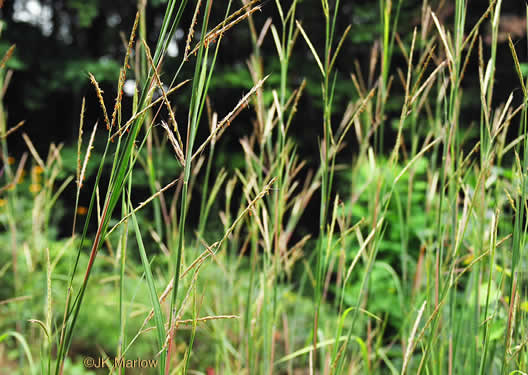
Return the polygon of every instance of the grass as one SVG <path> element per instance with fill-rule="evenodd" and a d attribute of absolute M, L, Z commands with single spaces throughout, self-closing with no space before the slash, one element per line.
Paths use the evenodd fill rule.
<path fill-rule="evenodd" d="M 0 361 L 5 358 L 5 369 L 22 373 L 87 373 L 81 362 L 84 357 L 157 359 L 157 367 L 144 373 L 308 374 L 521 374 L 527 371 L 525 254 L 527 233 L 526 205 L 528 92 L 514 42 L 510 38 L 511 60 L 522 90 L 505 99 L 494 96 L 501 0 L 494 0 L 472 29 L 466 25 L 468 2 L 456 0 L 453 26 L 443 25 L 425 0 L 420 27 L 407 36 L 397 34 L 401 2 L 380 1 L 381 41 L 373 49 L 368 75 L 359 68 L 350 75 L 357 92 L 343 113 L 335 115 L 335 82 L 347 77 L 335 67 L 353 27 L 338 28 L 341 2 L 321 1 L 321 18 L 325 26 L 324 46 L 315 45 L 309 29 L 297 17 L 298 2 L 270 2 L 263 6 L 276 8 L 278 19 L 257 29 L 260 1 L 227 2 L 222 23 L 211 25 L 212 0 L 193 3 L 169 1 L 153 55 L 147 45 L 144 9 L 140 5 L 119 78 L 114 108 L 109 112 L 95 76 L 89 75 L 101 107 L 100 125 L 96 123 L 84 148 L 84 102 L 81 110 L 75 176 L 59 178 L 63 170 L 62 145 L 51 144 L 48 156 L 43 159 L 24 133 L 28 151 L 16 161 L 9 155 L 7 141 L 24 123 L 9 128 L 5 110 L 0 106 L 0 136 L 2 156 L 0 222 L 3 227 L 0 278 L 9 290 L 0 301 L 0 313 L 7 318 L 0 326 Z M 233 26 L 249 29 L 254 50 L 247 63 L 254 86 L 229 110 L 212 108 L 208 93 L 223 37 Z M 307 82 L 294 86 L 291 77 L 294 49 L 304 49 L 313 56 L 313 67 L 321 76 L 321 124 L 309 124 L 318 137 L 319 160 L 312 170 L 292 135 L 300 125 L 295 120 Z M 244 109 L 254 116 L 253 131 L 239 141 L 245 158 L 242 169 L 216 169 L 217 145 Z M 161 74 L 165 51 L 185 12 L 193 14 L 180 67 L 172 78 Z M 60 194 L 73 180 L 76 185 L 72 238 L 57 240 L 55 216 Z M 80 205 L 80 197 L 95 140 L 104 138 L 107 133 L 88 208 Z M 465 123 L 464 78 L 478 74 L 480 114 L 471 113 L 477 126 Z M 138 83 L 132 114 L 121 113 L 122 85 L 132 69 Z M 277 85 L 268 83 L 264 63 L 266 37 L 272 41 L 279 64 Z M 171 100 L 188 87 L 187 127 L 177 123 Z M 146 174 L 151 197 L 139 204 L 132 197 L 140 173 Z M 180 168 L 165 184 L 159 163 L 172 152 Z M 489 21 L 493 40 L 487 50 L 478 36 Z M 349 161 L 341 156 L 353 138 L 359 146 Z M 303 235 L 303 220 L 317 221 L 319 230 Z M 399 103 L 400 117 L 393 118 L 386 108 L 394 99 Z M 12 49 L 1 62 L 3 80 L 7 86 L 11 73 L 4 69 Z M 197 227 L 187 220 L 193 207 L 199 207 Z M 392 64 L 395 53 L 404 57 L 405 68 Z M 315 218 L 307 210 L 311 203 L 320 207 Z M 181 77 L 185 65 L 192 67 L 192 77 Z M 478 73 L 468 70 L 469 61 L 478 61 Z M 388 137 L 391 121 L 395 124 L 393 142 Z M 31 170 L 30 181 L 23 179 L 23 170 Z M 124 367 L 108 371 L 125 374 Z M 80 235 L 75 227 L 84 220 Z M 190 205 L 196 195 L 200 204 Z M 208 125 L 208 134 L 198 130 Z"/>

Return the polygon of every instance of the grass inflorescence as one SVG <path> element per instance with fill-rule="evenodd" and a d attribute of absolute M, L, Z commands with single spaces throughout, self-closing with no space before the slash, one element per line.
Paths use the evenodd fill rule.
<path fill-rule="evenodd" d="M 320 18 L 325 31 L 321 44 L 298 16 L 301 1 L 227 1 L 221 22 L 212 25 L 213 0 L 183 1 L 169 0 L 153 51 L 146 41 L 145 2 L 140 1 L 117 82 L 114 105 L 111 111 L 95 75 L 89 74 L 104 126 L 92 125 L 86 140 L 85 104 L 82 100 L 74 176 L 63 178 L 62 145 L 50 144 L 48 156 L 42 158 L 26 133 L 21 133 L 28 151 L 16 160 L 8 153 L 7 139 L 17 135 L 25 122 L 11 123 L 0 103 L 0 223 L 3 227 L 0 278 L 11 292 L 0 303 L 0 314 L 25 317 L 0 326 L 0 364 L 4 347 L 14 348 L 21 373 L 69 374 L 85 349 L 79 344 L 91 334 L 99 338 L 92 348 L 102 357 L 129 358 L 147 354 L 158 361 L 154 374 L 206 373 L 211 374 L 522 374 L 528 367 L 526 351 L 526 271 L 528 147 L 526 142 L 528 89 L 516 46 L 510 37 L 511 69 L 518 75 L 520 89 L 501 99 L 495 90 L 502 0 L 494 0 L 469 28 L 467 0 L 453 0 L 453 25 L 447 25 L 428 1 L 424 0 L 418 25 L 407 35 L 399 35 L 402 1 L 379 0 L 380 36 L 372 48 L 366 74 L 358 62 L 350 73 L 338 70 L 340 56 L 355 28 L 338 22 L 343 1 L 322 0 Z M 210 92 L 225 34 L 247 27 L 253 48 L 247 64 L 252 86 L 228 109 L 214 107 Z M 239 140 L 243 164 L 218 168 L 219 145 L 245 110 L 252 115 L 252 128 Z M 59 240 L 54 237 L 53 215 L 59 196 L 71 182 L 76 185 L 71 238 Z M 177 71 L 167 78 L 163 70 L 167 49 L 186 12 L 191 19 Z M 307 125 L 295 122 L 308 86 L 320 86 L 320 118 Z M 309 53 L 318 81 L 292 79 L 296 49 Z M 470 115 L 475 124 L 466 124 L 465 78 L 477 77 L 479 110 Z M 342 114 L 336 110 L 337 82 L 348 78 L 355 89 Z M 310 131 L 319 154 L 310 161 L 294 138 L 296 132 Z M 122 90 L 127 76 L 134 74 L 137 84 L 131 113 L 124 113 Z M 12 74 L 6 67 L 15 46 L 0 60 L 2 99 Z M 140 174 L 145 175 L 150 196 L 138 204 L 133 194 Z M 170 152 L 177 166 L 166 183 L 160 164 Z M 277 18 L 257 22 L 263 7 L 273 7 Z M 186 88 L 186 106 L 177 108 L 170 102 Z M 317 230 L 306 234 L 302 220 L 316 223 Z M 492 37 L 484 44 L 481 32 L 487 23 Z M 95 333 L 87 327 L 104 323 L 108 331 Z M 42 290 L 23 280 L 34 273 Z M 89 205 L 81 206 L 81 192 L 90 191 Z M 270 59 L 275 60 L 278 72 L 266 71 Z M 93 160 L 94 147 L 104 144 L 99 157 Z M 116 368 L 108 371 L 124 374 L 126 369 Z M 263 49 L 267 40 L 273 51 Z M 32 293 L 42 297 L 35 304 Z"/>

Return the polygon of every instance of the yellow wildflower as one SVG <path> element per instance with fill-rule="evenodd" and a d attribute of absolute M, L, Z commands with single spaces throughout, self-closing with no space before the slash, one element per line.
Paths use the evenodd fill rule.
<path fill-rule="evenodd" d="M 36 193 L 40 191 L 41 189 L 41 185 L 37 183 L 34 183 L 29 186 L 29 191 L 33 193 Z"/>
<path fill-rule="evenodd" d="M 38 174 L 42 174 L 44 170 L 43 169 L 40 165 L 37 165 L 32 168 L 32 172 L 38 175 Z"/>
<path fill-rule="evenodd" d="M 77 214 L 83 216 L 87 214 L 88 210 L 85 206 L 79 206 L 77 209 Z"/>
<path fill-rule="evenodd" d="M 464 257 L 463 263 L 464 265 L 468 265 L 473 261 L 475 257 L 474 258 L 474 254 L 468 254 L 468 255 Z"/>

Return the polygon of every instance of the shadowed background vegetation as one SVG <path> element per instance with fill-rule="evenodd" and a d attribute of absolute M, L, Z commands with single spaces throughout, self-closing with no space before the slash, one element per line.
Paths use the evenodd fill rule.
<path fill-rule="evenodd" d="M 274 1 L 74 0 L 11 0 L 2 2 L 0 45 L 2 83 L 0 201 L 0 372 L 60 374 L 108 373 L 106 369 L 86 369 L 83 357 L 157 358 L 159 366 L 130 373 L 271 374 L 358 374 L 450 373 L 510 374 L 527 372 L 526 329 L 528 306 L 526 268 L 527 211 L 526 84 L 522 83 L 528 72 L 526 6 L 522 1 L 428 0 L 333 1 L 321 0 Z"/>

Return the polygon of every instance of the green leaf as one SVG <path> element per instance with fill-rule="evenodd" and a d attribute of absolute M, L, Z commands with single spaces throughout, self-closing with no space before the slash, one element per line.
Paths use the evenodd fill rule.
<path fill-rule="evenodd" d="M 68 0 L 67 6 L 71 9 L 77 11 L 78 23 L 81 28 L 87 28 L 91 26 L 94 20 L 99 14 L 98 6 L 97 2 L 81 0 Z"/>

